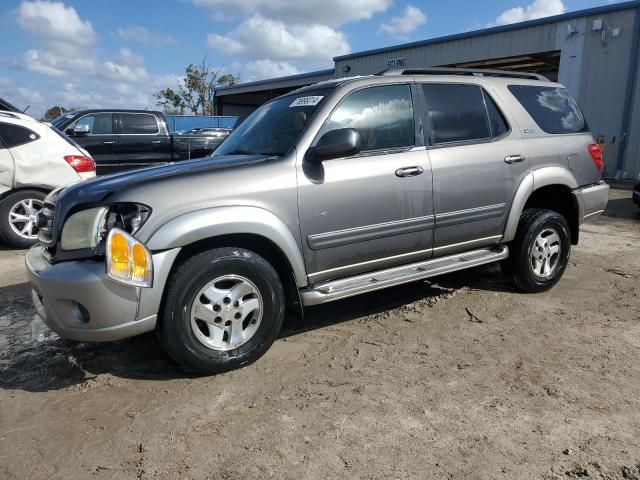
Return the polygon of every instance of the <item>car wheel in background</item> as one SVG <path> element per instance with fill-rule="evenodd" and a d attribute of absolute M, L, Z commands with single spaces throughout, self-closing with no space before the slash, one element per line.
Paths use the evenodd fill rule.
<path fill-rule="evenodd" d="M 20 248 L 27 248 L 38 242 L 38 229 L 36 225 L 36 215 L 43 207 L 46 193 L 36 190 L 21 190 L 9 194 L 0 201 L 0 239 L 13 247 Z"/>
<path fill-rule="evenodd" d="M 265 353 L 277 337 L 284 319 L 284 290 L 277 273 L 267 261 L 253 252 L 244 249 L 227 247 L 205 251 L 186 260 L 172 273 L 165 295 L 165 300 L 157 330 L 158 337 L 165 351 L 187 371 L 202 374 L 214 374 L 237 368 L 255 361 Z"/>

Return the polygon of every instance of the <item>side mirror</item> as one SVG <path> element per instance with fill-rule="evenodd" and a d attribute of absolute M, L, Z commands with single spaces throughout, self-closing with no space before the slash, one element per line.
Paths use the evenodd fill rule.
<path fill-rule="evenodd" d="M 325 160 L 355 155 L 361 151 L 361 138 L 359 132 L 352 128 L 343 128 L 330 131 L 324 134 L 318 141 L 315 147 L 309 153 L 308 160 L 314 163 L 319 163 Z"/>
<path fill-rule="evenodd" d="M 79 135 L 77 136 L 85 135 L 90 133 L 90 128 L 88 124 L 78 124 L 74 126 L 73 131 L 74 135 Z"/>

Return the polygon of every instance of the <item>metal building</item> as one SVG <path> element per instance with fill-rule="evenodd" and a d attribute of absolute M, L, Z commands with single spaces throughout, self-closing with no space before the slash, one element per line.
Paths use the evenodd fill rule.
<path fill-rule="evenodd" d="M 634 0 L 540 19 L 335 57 L 333 69 L 236 85 L 216 90 L 216 114 L 245 117 L 265 101 L 300 87 L 331 78 L 373 74 L 389 68 L 395 69 L 440 66 L 501 69 L 536 72 L 563 83 L 581 105 L 593 134 L 604 137 L 606 176 L 621 178 L 635 178 L 640 172 L 640 18 L 640 1 Z"/>

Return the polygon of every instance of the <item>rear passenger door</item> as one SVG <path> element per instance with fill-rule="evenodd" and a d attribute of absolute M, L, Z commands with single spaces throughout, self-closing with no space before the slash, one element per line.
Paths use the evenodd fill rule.
<path fill-rule="evenodd" d="M 529 171 L 529 165 L 523 150 L 524 145 L 517 129 L 511 128 L 508 118 L 488 92 L 480 85 L 465 83 L 421 83 L 419 89 L 423 96 L 426 129 L 428 133 L 428 151 L 433 173 L 434 205 L 435 216 L 434 255 L 443 255 L 499 242 L 503 234 L 511 200 L 520 181 Z"/>
<path fill-rule="evenodd" d="M 162 129 L 155 115 L 151 113 L 116 113 L 118 129 L 119 162 L 122 169 L 133 168 L 163 164 L 171 161 L 172 146 L 170 140 L 170 136 Z"/>

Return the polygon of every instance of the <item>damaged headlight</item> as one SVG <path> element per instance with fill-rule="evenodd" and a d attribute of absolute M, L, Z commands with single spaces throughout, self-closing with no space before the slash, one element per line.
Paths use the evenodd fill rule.
<path fill-rule="evenodd" d="M 145 205 L 129 203 L 124 203 L 108 206 L 96 207 L 76 212 L 67 219 L 62 230 L 61 243 L 61 248 L 66 251 L 86 249 L 95 249 L 105 243 L 107 235 L 111 229 L 117 228 L 131 235 L 135 234 L 149 217 L 151 213 L 151 209 Z"/>

